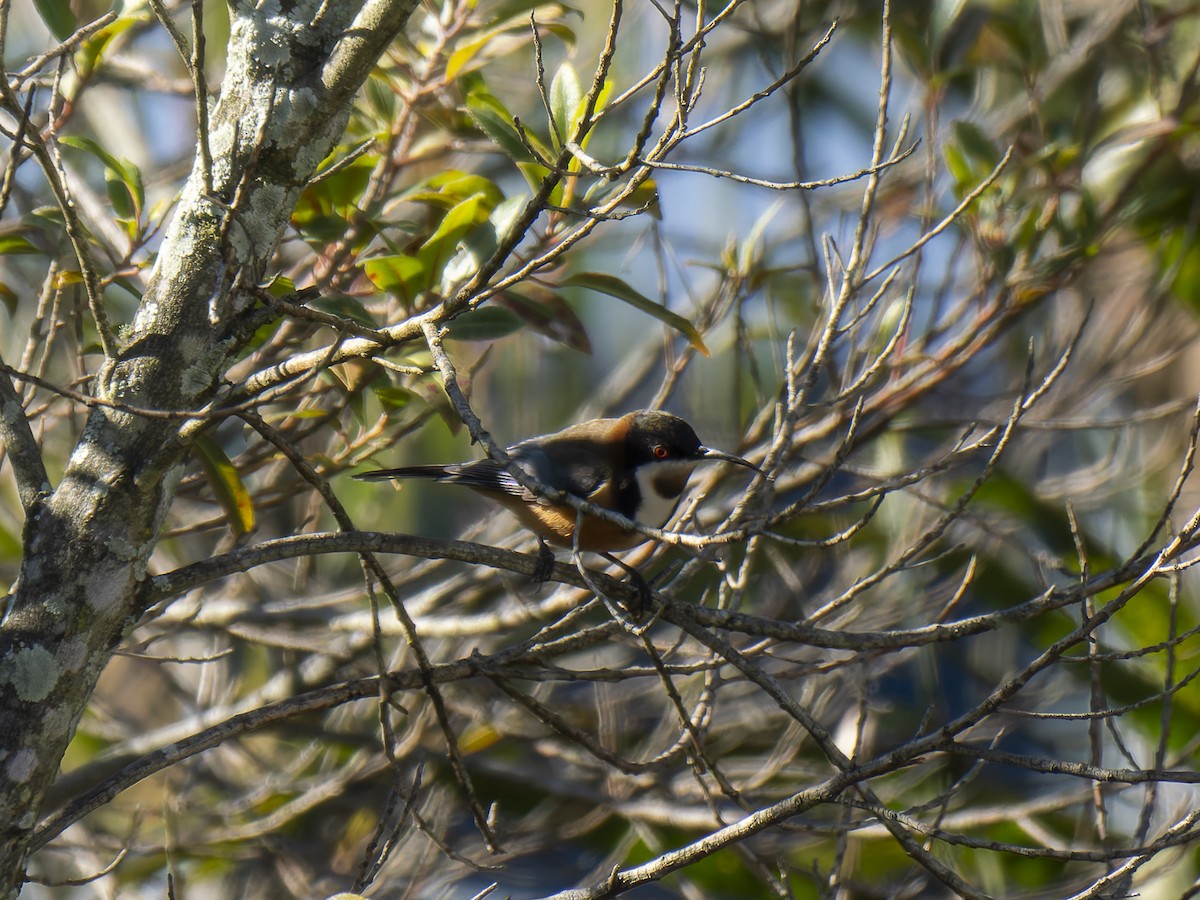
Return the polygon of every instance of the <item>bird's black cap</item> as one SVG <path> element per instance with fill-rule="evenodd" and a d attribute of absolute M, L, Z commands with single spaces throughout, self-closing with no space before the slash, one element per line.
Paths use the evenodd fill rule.
<path fill-rule="evenodd" d="M 630 463 L 635 466 L 653 462 L 694 462 L 706 459 L 720 459 L 757 470 L 756 466 L 743 458 L 704 446 L 690 424 L 675 415 L 658 410 L 645 410 L 634 414 L 626 439 Z"/>

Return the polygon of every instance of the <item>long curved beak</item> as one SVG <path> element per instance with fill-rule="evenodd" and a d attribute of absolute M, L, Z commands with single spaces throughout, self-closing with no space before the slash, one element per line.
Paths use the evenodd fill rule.
<path fill-rule="evenodd" d="M 736 464 L 751 469 L 760 474 L 764 474 L 760 468 L 746 459 L 712 448 L 703 447 L 699 450 L 704 459 L 721 460 Z"/>

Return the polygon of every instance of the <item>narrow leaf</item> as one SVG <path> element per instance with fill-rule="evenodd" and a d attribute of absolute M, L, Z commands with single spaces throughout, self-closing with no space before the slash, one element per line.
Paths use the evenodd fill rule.
<path fill-rule="evenodd" d="M 34 0 L 34 6 L 46 27 L 57 40 L 64 40 L 73 33 L 78 26 L 79 21 L 72 11 L 71 4 L 64 3 L 59 0 Z"/>
<path fill-rule="evenodd" d="M 761 258 L 761 243 L 767 228 L 770 222 L 782 207 L 782 201 L 776 201 L 769 206 L 759 217 L 749 231 L 739 248 L 737 262 L 737 270 L 740 275 L 748 275 Z"/>
<path fill-rule="evenodd" d="M 560 282 L 562 287 L 581 287 L 600 292 L 616 298 L 648 314 L 684 335 L 696 350 L 706 356 L 712 356 L 696 327 L 687 319 L 648 298 L 634 289 L 621 279 L 607 274 L 590 272 L 572 275 Z"/>
<path fill-rule="evenodd" d="M 588 354 L 592 352 L 591 342 L 584 325 L 578 316 L 557 293 L 542 285 L 532 282 L 526 282 L 517 290 L 511 289 L 493 298 L 494 302 L 517 315 L 536 331 L 555 341 Z"/>
<path fill-rule="evenodd" d="M 222 449 L 209 436 L 202 436 L 194 443 L 207 478 L 235 536 L 240 537 L 253 531 L 256 527 L 255 514 L 251 497 L 234 466 Z"/>
<path fill-rule="evenodd" d="M 521 139 L 517 131 L 511 115 L 495 97 L 483 90 L 476 90 L 467 97 L 466 105 L 468 113 L 482 131 L 512 159 L 519 162 L 533 162 L 534 158 Z"/>
<path fill-rule="evenodd" d="M 15 233 L 0 235 L 0 255 L 30 254 L 39 252 L 35 246 L 23 236 Z"/>
<path fill-rule="evenodd" d="M 58 139 L 61 144 L 87 153 L 97 158 L 105 167 L 106 188 L 117 216 L 132 220 L 139 219 L 145 200 L 144 186 L 140 169 L 130 161 L 116 157 L 95 141 L 87 137 L 67 135 Z"/>
<path fill-rule="evenodd" d="M 509 335 L 521 329 L 523 324 L 521 318 L 508 310 L 489 306 L 485 306 L 461 315 L 448 325 L 446 339 L 465 341 L 492 341 Z"/>

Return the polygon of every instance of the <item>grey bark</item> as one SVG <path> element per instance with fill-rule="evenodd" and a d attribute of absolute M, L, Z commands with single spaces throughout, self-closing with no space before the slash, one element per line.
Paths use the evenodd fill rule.
<path fill-rule="evenodd" d="M 322 4 L 307 0 L 268 14 L 242 3 L 233 6 L 227 73 L 211 120 L 212 196 L 205 196 L 205 174 L 198 158 L 174 215 L 134 322 L 95 378 L 94 396 L 138 409 L 193 412 L 219 400 L 223 373 L 244 338 L 255 286 L 268 274 L 271 258 L 302 188 L 342 135 L 352 98 L 383 50 L 404 25 L 417 0 Z M 25 878 L 29 842 L 45 794 L 100 674 L 121 638 L 144 611 L 146 568 L 192 439 L 204 427 L 198 420 L 140 415 L 101 405 L 93 408 L 59 486 L 48 494 L 27 490 L 23 563 L 0 625 L 0 898 L 16 897 Z M 13 451 L 22 431 L 10 422 L 3 432 Z M 26 485 L 36 481 L 37 465 L 28 464 Z"/>

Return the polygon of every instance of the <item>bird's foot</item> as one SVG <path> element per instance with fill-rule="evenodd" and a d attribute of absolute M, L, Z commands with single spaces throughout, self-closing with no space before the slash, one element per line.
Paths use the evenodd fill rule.
<path fill-rule="evenodd" d="M 531 581 L 539 587 L 547 581 L 553 573 L 555 561 L 554 553 L 546 543 L 539 539 L 538 558 L 534 571 L 531 576 Z"/>
<path fill-rule="evenodd" d="M 637 594 L 636 598 L 626 605 L 627 611 L 634 622 L 640 622 L 653 607 L 652 591 L 649 584 L 639 571 L 616 557 L 608 553 L 602 553 L 601 556 L 618 566 L 628 574 L 631 585 Z"/>
<path fill-rule="evenodd" d="M 637 598 L 628 606 L 628 611 L 634 622 L 641 622 L 653 607 L 652 591 L 648 583 L 638 571 L 634 570 L 630 572 L 630 580 L 637 593 Z"/>

